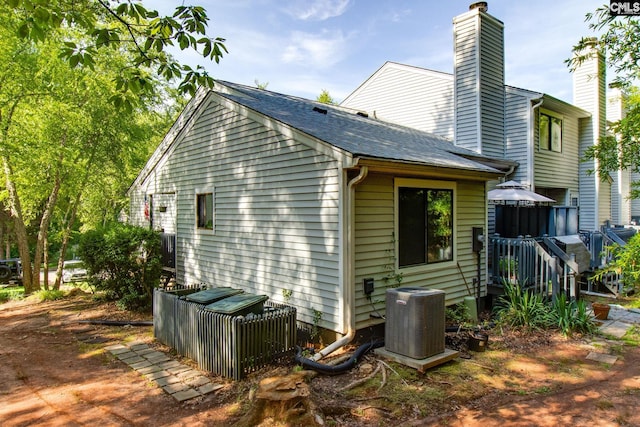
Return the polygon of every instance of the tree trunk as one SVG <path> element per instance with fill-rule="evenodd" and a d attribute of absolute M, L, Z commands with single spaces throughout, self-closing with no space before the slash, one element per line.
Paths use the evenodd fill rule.
<path fill-rule="evenodd" d="M 54 289 L 57 290 L 60 288 L 64 265 L 64 261 L 66 257 L 66 253 L 71 234 L 71 231 L 75 222 L 76 215 L 80 197 L 80 192 L 79 192 L 74 203 L 72 208 L 70 217 L 63 232 L 63 236 L 60 249 L 56 272 L 56 276 L 54 285 Z"/>
<path fill-rule="evenodd" d="M 245 427 L 261 425 L 264 420 L 268 419 L 278 424 L 288 425 L 319 426 L 325 425 L 322 415 L 317 409 L 312 399 L 310 389 L 307 383 L 309 379 L 314 377 L 317 373 L 310 371 L 300 371 L 283 376 L 266 378 L 260 381 L 255 400 L 250 408 L 234 427 Z"/>
<path fill-rule="evenodd" d="M 74 224 L 77 217 L 77 213 L 80 202 L 80 200 L 89 178 L 93 163 L 94 155 L 93 151 L 88 163 L 85 169 L 85 173 L 80 188 L 77 193 L 71 207 L 70 215 L 66 225 L 63 231 L 63 237 L 60 249 L 60 253 L 57 265 L 56 273 L 56 277 L 54 285 L 54 289 L 57 290 L 60 288 L 63 271 L 64 263 L 66 256 L 66 252 Z"/>
<path fill-rule="evenodd" d="M 33 278 L 34 284 L 39 290 L 40 274 L 40 269 L 43 257 L 43 252 L 46 251 L 45 242 L 47 241 L 48 231 L 54 207 L 55 207 L 61 185 L 59 174 L 57 174 L 56 178 L 41 219 L 37 239 L 33 261 Z"/>
<path fill-rule="evenodd" d="M 7 156 L 2 156 L 3 166 L 5 177 L 6 188 L 9 195 L 8 199 L 9 207 L 14 222 L 16 241 L 18 248 L 22 265 L 23 275 L 22 279 L 26 295 L 39 290 L 39 282 L 34 283 L 33 279 L 31 261 L 28 242 L 28 237 L 22 213 L 19 197 L 14 183 L 12 179 L 12 169 Z"/>
<path fill-rule="evenodd" d="M 49 270 L 48 265 L 49 261 L 48 244 L 48 234 L 44 237 L 43 247 L 44 245 L 43 260 L 44 267 L 43 274 L 44 272 L 43 279 L 43 285 L 45 290 L 49 290 Z"/>
<path fill-rule="evenodd" d="M 5 241 L 6 237 L 4 219 L 2 214 L 0 211 L 0 248 L 2 248 L 5 244 Z M 2 259 L 2 255 L 0 251 L 0 259 L 1 257 Z M 7 256 L 5 256 L 5 258 L 10 258 Z"/>

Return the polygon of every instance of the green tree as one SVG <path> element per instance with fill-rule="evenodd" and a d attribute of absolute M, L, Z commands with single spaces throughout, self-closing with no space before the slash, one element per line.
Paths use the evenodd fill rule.
<path fill-rule="evenodd" d="M 258 80 L 259 79 L 255 79 L 254 82 L 257 88 L 259 89 L 266 90 L 269 84 L 269 82 L 265 82 L 263 83 Z"/>
<path fill-rule="evenodd" d="M 205 8 L 198 6 L 177 6 L 172 16 L 162 16 L 156 10 L 148 9 L 140 2 L 128 0 L 6 0 L 9 11 L 18 19 L 17 34 L 24 39 L 35 41 L 44 41 L 61 28 L 73 28 L 83 36 L 78 40 L 71 39 L 58 46 L 58 51 L 71 67 L 85 67 L 94 69 L 99 60 L 104 60 L 105 56 L 100 57 L 99 52 L 105 50 L 111 52 L 124 51 L 131 60 L 120 69 L 113 81 L 118 91 L 111 99 L 118 105 L 130 108 L 137 99 L 135 95 L 142 92 L 155 90 L 153 81 L 155 74 L 168 81 L 180 79 L 178 89 L 183 93 L 193 94 L 199 85 L 213 87 L 213 78 L 200 66 L 195 68 L 179 62 L 167 53 L 168 48 L 175 46 L 182 50 L 190 49 L 205 58 L 218 62 L 227 51 L 222 37 L 209 37 L 206 32 L 209 21 Z"/>
<path fill-rule="evenodd" d="M 639 17 L 627 16 L 616 17 L 610 14 L 608 5 L 604 5 L 594 12 L 586 15 L 586 20 L 589 24 L 590 29 L 601 34 L 598 38 L 590 37 L 582 38 L 574 48 L 575 52 L 587 52 L 586 48 L 595 42 L 600 50 L 606 53 L 608 63 L 612 68 L 616 76 L 611 85 L 619 87 L 627 94 L 626 103 L 627 110 L 624 118 L 610 125 L 610 134 L 602 139 L 586 153 L 587 159 L 598 159 L 598 173 L 604 178 L 610 172 L 621 169 L 626 169 L 636 172 L 640 172 L 640 92 L 634 85 L 640 77 L 640 21 Z M 567 61 L 572 70 L 585 59 L 584 55 L 578 55 Z M 640 197 L 640 182 L 634 182 L 631 197 L 636 198 Z"/>
<path fill-rule="evenodd" d="M 333 99 L 329 93 L 329 91 L 325 89 L 323 89 L 321 93 L 316 99 L 316 101 L 327 104 L 328 104 L 334 105 L 338 103 Z"/>
<path fill-rule="evenodd" d="M 57 48 L 70 40 L 83 44 L 83 34 L 67 27 L 51 32 L 44 41 L 37 43 L 16 36 L 20 21 L 7 10 L 0 12 L 0 61 L 11 66 L 0 68 L 0 158 L 4 179 L 0 187 L 0 198 L 9 210 L 13 221 L 13 232 L 23 266 L 23 280 L 26 294 L 40 289 L 40 266 L 48 251 L 49 234 L 53 228 L 61 249 L 58 270 L 59 277 L 66 247 L 78 216 L 84 213 L 85 199 L 102 199 L 102 208 L 119 205 L 104 195 L 112 195 L 130 183 L 152 148 L 150 144 L 166 131 L 170 117 L 163 113 L 167 104 L 171 110 L 175 93 L 158 79 L 149 81 L 150 89 L 137 92 L 129 108 L 121 108 L 112 100 L 119 90 L 111 83 L 131 62 L 131 53 L 125 50 L 96 51 L 94 66 L 70 68 L 59 56 Z"/>

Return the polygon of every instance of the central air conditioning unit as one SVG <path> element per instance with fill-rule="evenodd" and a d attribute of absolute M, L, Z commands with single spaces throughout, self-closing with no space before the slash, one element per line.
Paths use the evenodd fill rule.
<path fill-rule="evenodd" d="M 440 290 L 428 289 L 417 287 L 404 287 L 386 290 L 386 299 L 385 349 L 390 352 L 416 359 L 423 359 L 445 352 L 445 292 Z"/>

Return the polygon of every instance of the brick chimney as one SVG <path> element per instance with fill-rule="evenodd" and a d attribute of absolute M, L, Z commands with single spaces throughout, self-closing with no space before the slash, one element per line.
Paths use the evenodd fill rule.
<path fill-rule="evenodd" d="M 497 158 L 505 158 L 505 101 L 504 78 L 504 23 L 489 14 L 487 2 L 479 2 L 471 5 L 468 11 L 454 18 L 454 94 L 455 144 L 481 154 Z"/>

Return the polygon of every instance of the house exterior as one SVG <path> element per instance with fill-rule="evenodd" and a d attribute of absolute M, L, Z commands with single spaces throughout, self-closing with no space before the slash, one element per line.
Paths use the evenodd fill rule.
<path fill-rule="evenodd" d="M 130 188 L 130 222 L 176 235 L 175 273 L 178 284 L 204 283 L 210 286 L 229 286 L 268 296 L 272 300 L 297 306 L 299 321 L 315 324 L 343 336 L 382 321 L 386 288 L 400 285 L 436 288 L 445 291 L 447 304 L 459 302 L 469 295 L 486 294 L 486 286 L 471 288 L 480 270 L 479 283 L 486 283 L 486 257 L 473 251 L 473 227 L 485 233 L 487 220 L 486 182 L 496 180 L 516 164 L 457 147 L 449 140 L 432 134 L 368 117 L 362 112 L 226 82 L 217 82 L 214 90 L 199 89 Z"/>
<path fill-rule="evenodd" d="M 558 206 L 579 207 L 579 230 L 597 230 L 606 223 L 629 224 L 632 216 L 640 215 L 640 211 L 634 211 L 636 204 L 628 199 L 630 176 L 629 171 L 621 171 L 614 176 L 601 177 L 589 172 L 596 169 L 596 163 L 581 161 L 585 153 L 606 132 L 606 119 L 618 120 L 624 109 L 620 94 L 607 106 L 603 56 L 593 48 L 590 56 L 574 73 L 574 101 L 569 103 L 540 92 L 504 85 L 504 58 L 503 23 L 488 13 L 486 3 L 475 3 L 470 10 L 453 19 L 454 73 L 449 74 L 391 62 L 387 62 L 343 101 L 341 105 L 366 111 L 377 117 L 453 139 L 454 144 L 494 158 L 510 159 L 518 165 L 501 179 L 519 181 L 531 190 L 556 200 Z M 490 212 L 489 231 L 494 229 L 493 216 Z"/>

